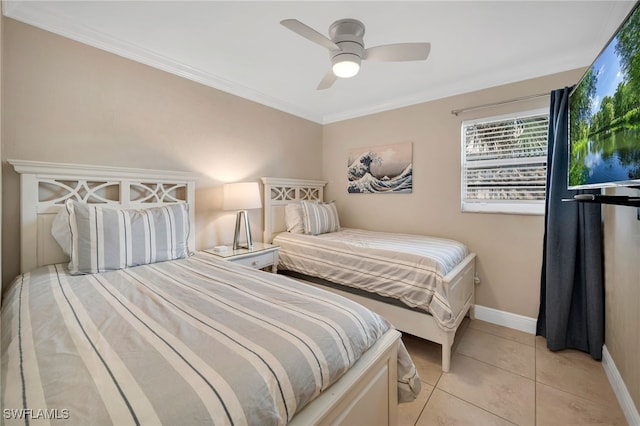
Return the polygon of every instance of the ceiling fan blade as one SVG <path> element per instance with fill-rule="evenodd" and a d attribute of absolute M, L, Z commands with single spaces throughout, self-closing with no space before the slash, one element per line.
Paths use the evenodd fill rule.
<path fill-rule="evenodd" d="M 318 86 L 317 85 L 317 90 L 324 90 L 330 88 L 334 83 L 337 79 L 337 78 L 331 69 L 330 69 L 320 82 Z"/>
<path fill-rule="evenodd" d="M 430 52 L 431 43 L 400 43 L 398 44 L 391 44 L 372 47 L 365 50 L 363 59 L 371 61 L 411 61 L 426 60 Z"/>
<path fill-rule="evenodd" d="M 320 33 L 310 27 L 295 19 L 286 19 L 279 22 L 284 26 L 292 31 L 313 42 L 325 47 L 330 50 L 341 50 L 336 44 L 326 37 Z"/>

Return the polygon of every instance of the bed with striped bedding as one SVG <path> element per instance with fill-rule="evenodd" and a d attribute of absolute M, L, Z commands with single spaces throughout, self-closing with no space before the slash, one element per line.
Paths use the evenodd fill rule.
<path fill-rule="evenodd" d="M 25 417 L 66 419 L 68 424 L 227 424 L 272 425 L 288 423 L 302 408 L 337 381 L 390 327 L 388 322 L 360 305 L 333 294 L 278 275 L 249 269 L 201 252 L 186 258 L 90 275 L 70 275 L 62 264 L 44 266 L 16 278 L 3 297 L 0 390 L 5 425 L 17 420 L 25 425 Z M 398 400 L 413 400 L 421 385 L 416 370 L 401 343 L 398 352 Z"/>
<path fill-rule="evenodd" d="M 278 267 L 283 270 L 290 271 L 372 293 L 399 301 L 406 306 L 430 313 L 444 330 L 454 329 L 459 312 L 451 305 L 443 278 L 470 254 L 465 244 L 452 240 L 425 236 L 371 231 L 359 229 L 343 228 L 338 231 L 316 235 L 282 232 L 273 239 L 274 243 L 280 246 Z"/>

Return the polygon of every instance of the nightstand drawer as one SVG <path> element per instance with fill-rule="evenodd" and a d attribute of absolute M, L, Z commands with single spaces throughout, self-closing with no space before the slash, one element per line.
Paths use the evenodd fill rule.
<path fill-rule="evenodd" d="M 246 248 L 238 248 L 234 250 L 231 246 L 226 246 L 226 250 L 223 245 L 221 250 L 208 249 L 204 251 L 224 259 L 230 262 L 241 264 L 256 269 L 265 269 L 269 268 L 271 272 L 277 272 L 277 264 L 279 247 L 275 245 L 257 242 L 250 249 Z"/>
<path fill-rule="evenodd" d="M 276 256 L 277 252 L 271 251 L 272 252 L 267 252 L 239 258 L 237 259 L 232 259 L 233 263 L 237 263 L 257 269 L 261 269 L 270 266 L 274 265 L 276 261 Z"/>

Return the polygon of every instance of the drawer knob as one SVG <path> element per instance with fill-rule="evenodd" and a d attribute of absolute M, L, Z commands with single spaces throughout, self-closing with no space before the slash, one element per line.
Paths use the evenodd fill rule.
<path fill-rule="evenodd" d="M 258 262 L 257 261 L 253 261 L 252 264 L 252 266 L 257 266 L 258 264 Z"/>

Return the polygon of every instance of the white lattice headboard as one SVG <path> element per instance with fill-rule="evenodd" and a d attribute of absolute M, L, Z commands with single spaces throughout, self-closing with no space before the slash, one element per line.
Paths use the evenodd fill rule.
<path fill-rule="evenodd" d="M 8 160 L 20 177 L 21 272 L 26 272 L 39 266 L 69 261 L 50 233 L 52 220 L 68 198 L 81 202 L 127 208 L 144 208 L 184 202 L 189 203 L 190 231 L 188 245 L 190 250 L 195 250 L 195 177 L 193 173 L 86 165 L 14 160 Z"/>
<path fill-rule="evenodd" d="M 323 197 L 324 187 L 327 181 L 262 177 L 264 200 L 263 212 L 264 220 L 264 227 L 263 242 L 270 243 L 275 235 L 286 230 L 285 217 L 285 205 L 292 203 L 297 203 L 302 200 L 317 201 L 322 201 Z"/>

